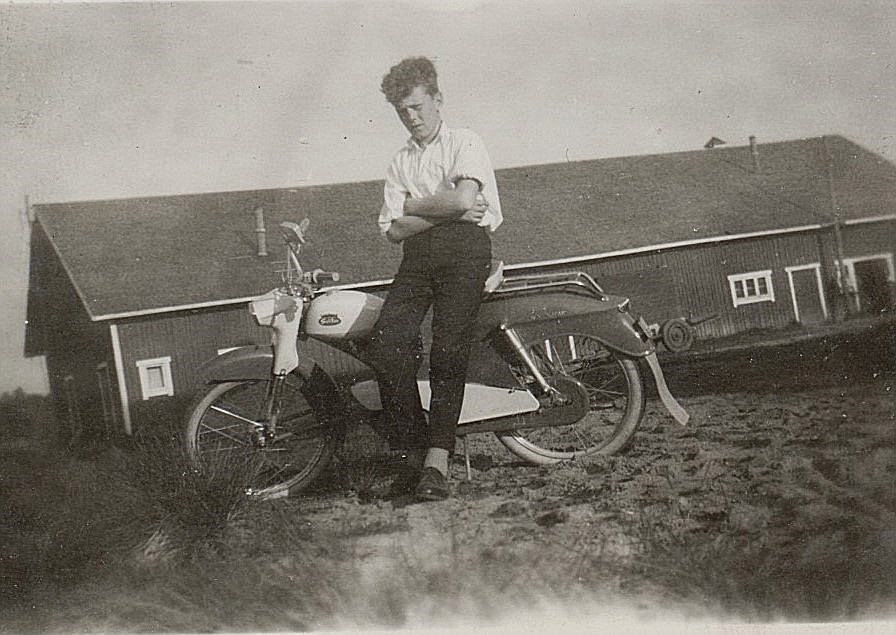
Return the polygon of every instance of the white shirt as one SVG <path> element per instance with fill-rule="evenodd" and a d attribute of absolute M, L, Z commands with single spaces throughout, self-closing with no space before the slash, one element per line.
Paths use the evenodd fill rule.
<path fill-rule="evenodd" d="M 443 121 L 436 136 L 427 146 L 421 146 L 412 137 L 396 154 L 387 171 L 384 189 L 384 202 L 378 220 L 381 231 L 386 233 L 395 219 L 404 216 L 404 204 L 408 194 L 413 198 L 427 197 L 441 190 L 454 188 L 459 180 L 469 178 L 480 183 L 480 192 L 490 205 L 479 225 L 488 227 L 492 232 L 500 225 L 503 219 L 493 168 L 484 144 L 476 133 L 467 129 L 450 130 Z"/>

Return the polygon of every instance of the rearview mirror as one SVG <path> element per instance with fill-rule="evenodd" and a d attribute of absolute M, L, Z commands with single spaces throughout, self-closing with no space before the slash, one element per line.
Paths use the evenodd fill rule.
<path fill-rule="evenodd" d="M 281 222 L 279 226 L 282 234 L 288 245 L 293 249 L 297 249 L 300 245 L 305 244 L 307 238 L 305 238 L 310 221 L 307 217 L 298 224 L 289 221 Z"/>

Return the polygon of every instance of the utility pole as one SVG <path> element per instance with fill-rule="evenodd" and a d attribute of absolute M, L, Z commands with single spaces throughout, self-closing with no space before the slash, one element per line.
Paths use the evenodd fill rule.
<path fill-rule="evenodd" d="M 834 186 L 833 171 L 833 158 L 830 150 L 827 136 L 822 136 L 822 140 L 825 156 L 827 178 L 833 224 L 833 230 L 835 246 L 836 274 L 837 287 L 840 295 L 846 299 L 846 311 L 849 315 L 853 310 L 852 301 L 854 292 L 852 288 L 852 283 L 848 275 L 848 270 L 844 262 L 844 248 L 841 227 L 842 222 L 840 207 L 838 203 Z"/>

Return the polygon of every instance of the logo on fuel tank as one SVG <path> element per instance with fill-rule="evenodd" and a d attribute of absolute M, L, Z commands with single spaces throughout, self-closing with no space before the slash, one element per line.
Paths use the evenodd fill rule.
<path fill-rule="evenodd" d="M 318 323 L 322 326 L 335 326 L 341 324 L 342 320 L 337 314 L 328 313 L 320 316 Z"/>

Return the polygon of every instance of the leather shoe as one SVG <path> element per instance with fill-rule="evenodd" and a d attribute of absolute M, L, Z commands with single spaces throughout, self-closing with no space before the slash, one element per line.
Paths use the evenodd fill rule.
<path fill-rule="evenodd" d="M 419 482 L 416 487 L 415 494 L 418 499 L 422 501 L 439 501 L 447 499 L 450 494 L 448 484 L 444 475 L 437 469 L 433 467 L 426 467 L 423 471 Z"/>
<path fill-rule="evenodd" d="M 387 497 L 390 499 L 398 498 L 414 494 L 417 486 L 421 478 L 421 469 L 408 466 L 403 466 L 393 479 Z"/>

